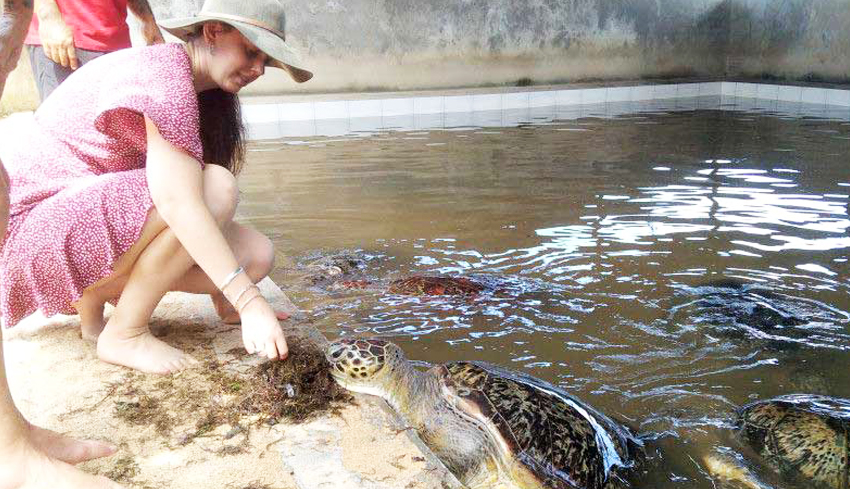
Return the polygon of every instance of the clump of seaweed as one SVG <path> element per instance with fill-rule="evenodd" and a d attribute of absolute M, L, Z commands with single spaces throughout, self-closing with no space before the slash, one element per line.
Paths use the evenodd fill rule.
<path fill-rule="evenodd" d="M 246 486 L 241 486 L 237 488 L 236 486 L 226 486 L 230 489 L 277 489 L 275 487 L 257 482 L 253 482 Z"/>
<path fill-rule="evenodd" d="M 170 433 L 175 423 L 172 417 L 163 406 L 160 399 L 146 395 L 142 395 L 135 401 L 116 401 L 113 412 L 116 417 L 123 420 L 131 425 L 138 426 L 144 426 L 151 425 L 155 426 L 156 432 L 162 435 L 166 435 Z"/>
<path fill-rule="evenodd" d="M 120 458 L 115 461 L 111 469 L 105 473 L 106 477 L 120 483 L 129 483 L 138 475 L 139 471 L 138 465 L 132 457 L 126 456 Z"/>
<path fill-rule="evenodd" d="M 266 422 L 277 422 L 281 421 L 302 422 L 322 412 L 337 412 L 341 404 L 350 402 L 353 398 L 334 381 L 329 372 L 329 365 L 323 354 L 318 348 L 300 343 L 293 343 L 290 348 L 290 359 L 283 362 L 269 362 L 255 367 L 248 381 L 240 387 L 241 393 L 240 410 L 246 414 L 256 414 L 262 416 Z"/>
<path fill-rule="evenodd" d="M 319 348 L 305 340 L 290 338 L 290 353 L 286 360 L 265 363 L 240 372 L 237 362 L 206 361 L 202 368 L 189 370 L 177 375 L 153 380 L 143 375 L 127 375 L 115 391 L 123 398 L 115 400 L 113 412 L 116 417 L 134 426 L 152 426 L 157 434 L 169 440 L 177 428 L 184 433 L 175 440 L 178 445 L 187 445 L 197 437 L 207 436 L 226 424 L 232 428 L 221 438 L 228 440 L 239 434 L 248 437 L 247 425 L 272 425 L 282 421 L 298 423 L 328 412 L 334 413 L 353 399 L 346 391 L 337 385 L 330 375 L 327 361 Z M 226 447 L 219 454 L 223 456 L 239 453 L 241 447 Z M 240 359 L 245 356 L 244 350 L 227 352 Z"/>

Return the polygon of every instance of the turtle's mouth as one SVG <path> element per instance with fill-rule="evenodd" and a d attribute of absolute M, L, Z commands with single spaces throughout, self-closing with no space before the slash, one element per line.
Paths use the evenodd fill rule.
<path fill-rule="evenodd" d="M 332 366 L 330 370 L 330 373 L 333 379 L 341 386 L 345 387 L 346 383 L 346 374 L 338 371 L 337 369 Z"/>

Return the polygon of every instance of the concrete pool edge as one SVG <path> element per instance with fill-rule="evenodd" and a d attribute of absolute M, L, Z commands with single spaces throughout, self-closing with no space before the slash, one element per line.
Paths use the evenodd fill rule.
<path fill-rule="evenodd" d="M 387 117 L 400 115 L 530 108 L 552 106 L 566 106 L 621 102 L 633 102 L 705 96 L 722 96 L 799 103 L 818 104 L 850 108 L 850 89 L 827 88 L 797 85 L 728 81 L 698 81 L 675 83 L 589 85 L 582 87 L 574 85 L 557 85 L 525 88 L 511 87 L 500 89 L 463 89 L 434 91 L 278 96 L 256 96 L 243 98 L 243 119 L 248 123 L 283 121 L 303 121 L 352 117 Z"/>
<path fill-rule="evenodd" d="M 648 104 L 674 104 L 678 101 L 705 99 L 717 100 L 692 107 L 684 104 L 684 110 L 738 107 L 745 109 L 758 108 L 804 116 L 825 113 L 829 116 L 850 119 L 850 89 L 795 85 L 730 81 L 683 81 L 678 83 L 557 85 L 550 86 L 465 89 L 435 91 L 254 97 L 244 97 L 243 102 L 243 119 L 253 140 L 308 136 L 333 136 L 351 133 L 387 130 L 425 130 L 464 126 L 488 125 L 467 114 L 507 114 L 500 118 L 508 126 L 524 120 L 549 117 L 570 119 L 583 116 L 582 110 L 589 107 L 606 107 L 605 115 L 610 116 L 628 113 Z"/>

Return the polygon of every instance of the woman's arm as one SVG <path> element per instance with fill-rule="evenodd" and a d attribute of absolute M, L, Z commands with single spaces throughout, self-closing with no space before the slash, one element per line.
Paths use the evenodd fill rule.
<path fill-rule="evenodd" d="M 33 10 L 32 0 L 3 0 L 3 14 L 0 18 L 0 96 L 2 95 L 6 80 L 9 74 L 15 67 L 21 52 L 23 40 L 28 30 Z"/>
<path fill-rule="evenodd" d="M 165 140 L 151 121 L 145 117 L 147 136 L 147 164 L 146 171 L 150 193 L 157 211 L 198 266 L 204 271 L 214 284 L 221 284 L 239 265 L 221 230 L 203 200 L 203 173 L 197 161 Z M 242 320 L 243 340 L 249 353 L 261 353 L 271 358 L 285 358 L 288 351 L 285 339 L 274 311 L 262 297 L 243 304 L 240 314 Z M 240 273 L 226 288 L 228 300 L 235 301 L 234 295 L 252 283 L 246 273 Z"/>

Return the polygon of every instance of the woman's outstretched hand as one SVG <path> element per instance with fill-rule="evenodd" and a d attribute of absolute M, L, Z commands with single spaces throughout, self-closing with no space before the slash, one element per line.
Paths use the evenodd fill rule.
<path fill-rule="evenodd" d="M 248 353 L 262 355 L 271 360 L 276 359 L 284 360 L 288 355 L 288 346 L 277 316 L 275 312 L 264 298 L 259 297 L 244 306 L 241 314 L 243 343 Z"/>

